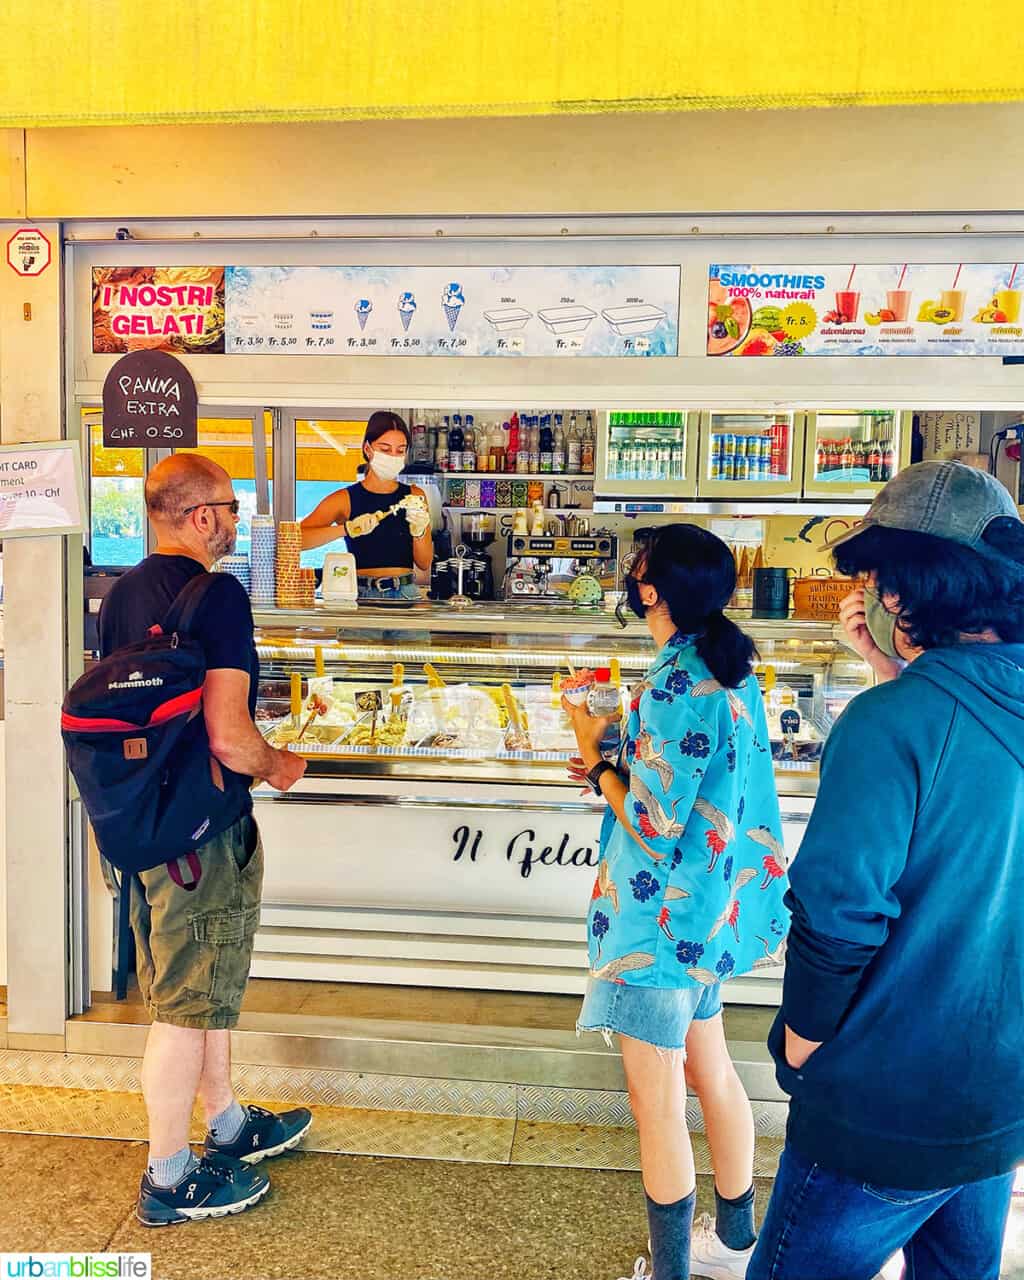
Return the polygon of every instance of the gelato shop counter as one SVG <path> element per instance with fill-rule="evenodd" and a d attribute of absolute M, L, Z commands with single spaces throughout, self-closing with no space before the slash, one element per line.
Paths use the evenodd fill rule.
<path fill-rule="evenodd" d="M 654 655 L 646 629 L 634 621 L 624 630 L 609 612 L 493 604 L 463 611 L 426 603 L 394 608 L 256 612 L 262 672 L 257 720 L 269 740 L 307 757 L 308 775 L 287 795 L 260 786 L 254 795 L 266 853 L 264 901 L 253 976 L 514 991 L 579 993 L 585 986 L 584 920 L 597 867 L 601 806 L 572 785 L 564 767 L 575 743 L 560 705 L 560 681 L 583 668 L 611 667 L 623 690 L 640 678 Z M 840 645 L 827 623 L 759 622 L 749 624 L 759 647 L 787 845 L 794 854 L 813 799 L 821 747 L 842 706 L 868 682 L 864 667 Z M 781 970 L 768 968 L 730 984 L 730 999 L 745 1003 L 776 1003 Z"/>

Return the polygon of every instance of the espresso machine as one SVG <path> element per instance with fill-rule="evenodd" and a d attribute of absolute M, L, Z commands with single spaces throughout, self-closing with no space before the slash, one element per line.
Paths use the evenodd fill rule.
<path fill-rule="evenodd" d="M 605 594 L 616 592 L 618 587 L 618 537 L 610 532 L 599 530 L 587 536 L 542 536 L 512 533 L 508 538 L 508 556 L 503 592 L 506 601 L 532 604 L 551 602 L 585 608 L 601 607 Z"/>

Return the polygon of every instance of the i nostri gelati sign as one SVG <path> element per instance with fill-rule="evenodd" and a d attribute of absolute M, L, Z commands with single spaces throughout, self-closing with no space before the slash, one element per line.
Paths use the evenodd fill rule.
<path fill-rule="evenodd" d="M 113 365 L 106 376 L 103 391 L 103 442 L 105 447 L 194 448 L 198 442 L 198 399 L 194 382 L 187 368 L 171 354 L 157 350 L 141 350 L 124 356 Z"/>

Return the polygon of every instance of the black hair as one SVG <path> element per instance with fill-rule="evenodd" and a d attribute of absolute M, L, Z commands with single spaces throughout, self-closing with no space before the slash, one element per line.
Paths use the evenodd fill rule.
<path fill-rule="evenodd" d="M 982 537 L 987 546 L 1002 557 L 982 553 L 954 541 L 926 534 L 873 526 L 835 550 L 835 561 L 840 573 L 854 577 L 874 573 L 879 594 L 899 597 L 898 627 L 910 645 L 922 649 L 949 647 L 960 643 L 962 635 L 975 635 L 990 629 L 1004 642 L 1024 642 L 1024 523 L 1009 517 L 999 517 L 990 524 Z"/>
<path fill-rule="evenodd" d="M 736 573 L 734 558 L 727 545 L 710 531 L 692 524 L 677 523 L 639 532 L 637 538 L 642 578 L 657 590 L 678 630 L 684 635 L 696 635 L 696 649 L 716 680 L 726 688 L 738 688 L 750 674 L 757 652 L 754 642 L 723 613 L 735 591 Z"/>
<path fill-rule="evenodd" d="M 363 439 L 363 454 L 365 459 L 365 446 L 374 443 L 382 436 L 391 431 L 399 431 L 404 437 L 409 450 L 412 446 L 412 441 L 410 429 L 402 417 L 397 413 L 382 410 L 373 412 L 367 423 Z"/>

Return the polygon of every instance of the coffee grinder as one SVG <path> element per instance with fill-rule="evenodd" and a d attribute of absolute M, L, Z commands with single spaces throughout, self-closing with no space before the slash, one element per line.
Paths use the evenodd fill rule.
<path fill-rule="evenodd" d="M 494 542 L 496 537 L 496 518 L 494 514 L 485 512 L 462 513 L 460 518 L 461 540 L 471 551 L 478 566 L 478 581 L 472 593 L 475 599 L 491 601 L 495 599 L 494 571 L 490 553 L 488 549 Z"/>

